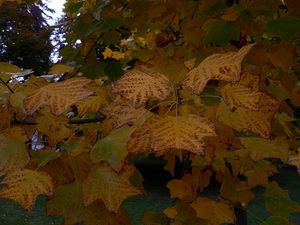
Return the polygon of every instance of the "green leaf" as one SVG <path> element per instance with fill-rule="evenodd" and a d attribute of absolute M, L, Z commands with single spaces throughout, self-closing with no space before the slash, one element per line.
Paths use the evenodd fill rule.
<path fill-rule="evenodd" d="M 223 46 L 227 44 L 231 40 L 237 40 L 239 39 L 239 35 L 240 29 L 237 25 L 222 20 L 214 19 L 210 19 L 203 24 L 203 28 L 206 32 L 206 34 L 204 38 L 203 39 L 203 43 L 206 44 L 210 44 Z"/>
<path fill-rule="evenodd" d="M 1 62 L 0 63 L 0 78 L 5 82 L 6 82 L 12 77 L 13 73 L 21 72 L 21 69 L 18 67 L 9 63 Z"/>
<path fill-rule="evenodd" d="M 276 182 L 272 182 L 267 185 L 266 190 L 264 196 L 266 209 L 275 216 L 281 217 L 284 218 L 289 218 L 290 214 L 296 212 L 300 212 L 300 205 L 296 202 L 290 199 L 288 192 L 288 190 L 281 189 L 281 188 Z"/>
<path fill-rule="evenodd" d="M 271 217 L 270 217 L 261 223 L 259 224 L 262 225 L 293 225 L 288 219 L 282 218 L 278 216 L 273 216 Z"/>
<path fill-rule="evenodd" d="M 41 151 L 30 151 L 31 157 L 37 160 L 39 168 L 40 167 L 45 166 L 46 164 L 52 160 L 57 158 L 61 156 L 61 153 L 57 151 L 53 150 L 45 150 Z"/>
<path fill-rule="evenodd" d="M 283 40 L 290 40 L 295 34 L 300 32 L 300 18 L 296 17 L 282 17 L 275 20 L 270 21 L 267 25 L 267 32 L 268 32 L 278 37 Z"/>
<path fill-rule="evenodd" d="M 104 70 L 104 71 L 109 78 L 110 80 L 115 81 L 122 76 L 124 72 L 122 68 L 122 64 L 120 62 L 113 60 L 109 62 L 108 62 Z"/>
<path fill-rule="evenodd" d="M 133 128 L 128 126 L 125 126 L 119 129 L 115 130 L 114 130 L 107 136 L 104 138 L 99 140 L 95 145 L 91 151 L 90 154 L 91 159 L 93 163 L 97 163 L 101 161 L 106 160 L 111 166 L 114 170 L 119 171 L 122 169 L 124 161 L 128 154 L 127 147 L 127 141 L 128 141 L 133 130 Z"/>

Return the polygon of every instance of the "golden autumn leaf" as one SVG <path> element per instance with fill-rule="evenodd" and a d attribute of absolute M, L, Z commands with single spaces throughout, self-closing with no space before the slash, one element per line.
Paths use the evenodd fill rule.
<path fill-rule="evenodd" d="M 231 127 L 239 131 L 244 131 L 249 130 L 265 138 L 269 138 L 271 133 L 271 125 L 273 117 L 279 107 L 279 103 L 275 100 L 263 93 L 259 102 L 259 109 L 256 111 L 248 109 L 242 108 L 238 108 L 235 112 L 231 112 L 223 101 L 219 107 L 217 112 L 217 116 L 218 120 Z"/>
<path fill-rule="evenodd" d="M 80 101 L 76 104 L 79 116 L 82 116 L 88 113 L 94 113 L 99 111 L 103 105 L 107 103 L 106 99 L 102 96 L 90 96 L 85 99 L 81 101 Z"/>
<path fill-rule="evenodd" d="M 197 67 L 193 69 L 188 73 L 184 79 L 183 83 L 184 87 L 192 91 L 196 94 L 201 94 L 209 80 L 222 80 L 232 82 L 240 80 L 241 68 L 241 64 L 244 58 L 254 45 L 255 44 L 248 44 L 240 49 L 238 52 L 229 52 L 222 54 L 218 53 L 210 56 L 203 60 Z"/>
<path fill-rule="evenodd" d="M 37 196 L 43 194 L 48 196 L 52 195 L 53 183 L 52 185 L 51 177 L 47 174 L 43 172 L 39 172 L 27 169 L 23 169 L 21 170 L 17 170 L 11 173 L 7 174 L 5 178 L 0 182 L 7 185 L 4 188 L 0 189 L 0 198 L 6 198 L 11 199 L 19 203 L 21 206 L 30 211 L 35 203 Z"/>
<path fill-rule="evenodd" d="M 170 191 L 170 197 L 173 198 L 177 198 L 183 200 L 187 199 L 191 199 L 194 197 L 195 191 L 191 185 L 183 180 L 175 179 L 173 180 L 171 180 L 167 185 L 167 187 Z"/>
<path fill-rule="evenodd" d="M 241 107 L 248 109 L 254 110 L 258 110 L 259 106 L 259 101 L 261 97 L 261 92 L 252 91 L 249 87 L 247 87 L 237 84 L 228 84 L 221 89 L 221 94 L 228 107 L 230 111 L 234 111 L 236 108 Z"/>
<path fill-rule="evenodd" d="M 32 114 L 40 108 L 44 106 L 50 106 L 53 114 L 58 115 L 62 114 L 66 110 L 72 105 L 85 98 L 93 94 L 93 92 L 88 90 L 83 87 L 92 81 L 83 77 L 78 77 L 76 78 L 72 78 L 68 80 L 62 82 L 49 84 L 37 90 L 33 93 L 26 97 L 24 101 L 24 107 L 28 114 Z"/>
<path fill-rule="evenodd" d="M 148 151 L 152 151 L 158 154 L 164 154 L 167 150 L 172 149 L 181 149 L 189 151 L 196 154 L 203 154 L 205 144 L 203 138 L 206 136 L 216 136 L 216 135 L 213 123 L 208 119 L 200 116 L 194 115 L 187 116 L 179 116 L 175 117 L 171 116 L 160 117 L 158 116 L 154 116 L 147 120 L 142 126 L 135 130 L 131 138 L 128 143 L 128 148 L 130 153 L 136 153 Z"/>
<path fill-rule="evenodd" d="M 11 135 L 6 135 L 2 134 L 1 136 L 0 134 L 0 176 L 2 176 L 14 170 L 23 168 L 26 166 L 30 159 L 25 143 L 15 138 Z"/>
<path fill-rule="evenodd" d="M 100 165 L 102 166 L 97 166 L 92 169 L 88 177 L 83 184 L 83 192 L 84 204 L 87 206 L 98 199 L 101 199 L 104 203 L 108 210 L 113 212 L 117 212 L 122 202 L 127 198 L 131 196 L 136 195 L 142 194 L 142 192 L 131 184 L 128 179 L 125 178 L 125 176 L 120 175 L 112 170 L 108 165 Z"/>
<path fill-rule="evenodd" d="M 196 210 L 197 216 L 198 217 L 207 220 L 209 225 L 219 225 L 224 223 L 228 223 L 233 224 L 235 221 L 235 217 L 234 212 L 230 205 L 221 202 L 217 202 L 205 197 L 198 197 L 195 201 L 191 203 L 191 207 Z"/>
<path fill-rule="evenodd" d="M 103 113 L 112 119 L 114 126 L 114 127 L 118 128 L 126 124 L 131 124 L 136 123 L 144 120 L 142 119 L 148 116 L 145 114 L 150 114 L 150 112 L 147 112 L 147 110 L 143 108 L 136 108 L 134 107 L 130 104 L 126 102 L 127 103 L 123 103 L 113 104 L 108 106 L 101 110 Z"/>
<path fill-rule="evenodd" d="M 117 82 L 113 89 L 113 93 L 119 94 L 129 100 L 131 104 L 137 108 L 141 106 L 150 98 L 156 98 L 161 100 L 165 99 L 170 96 L 173 90 L 173 87 L 170 81 L 163 75 L 159 73 L 147 73 L 137 70 L 130 70 L 123 75 Z"/>

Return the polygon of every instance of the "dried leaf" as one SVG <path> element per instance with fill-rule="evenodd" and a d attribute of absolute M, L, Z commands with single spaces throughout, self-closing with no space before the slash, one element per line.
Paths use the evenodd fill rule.
<path fill-rule="evenodd" d="M 59 83 L 55 83 L 49 84 L 39 89 L 25 98 L 24 103 L 24 107 L 28 114 L 32 114 L 40 108 L 44 106 L 50 106 L 51 110 L 52 110 L 53 114 L 58 115 L 62 114 L 66 110 L 72 105 L 85 98 L 93 94 L 93 92 L 88 90 L 83 87 L 92 81 L 82 77 L 76 77 L 78 78 L 73 78 Z"/>
<path fill-rule="evenodd" d="M 190 115 L 188 116 L 177 116 L 179 117 L 166 116 L 164 117 L 154 116 L 149 119 L 140 127 L 134 131 L 131 138 L 128 143 L 128 148 L 130 153 L 136 153 L 148 151 L 152 151 L 158 154 L 164 154 L 167 150 L 174 149 L 181 149 L 186 150 L 192 152 L 196 154 L 203 154 L 205 145 L 203 137 L 208 136 L 216 136 L 216 135 L 213 123 L 209 119 L 195 115 Z"/>
<path fill-rule="evenodd" d="M 83 182 L 83 194 L 84 202 L 87 207 L 89 205 L 97 199 L 101 199 L 104 203 L 108 210 L 113 212 L 117 212 L 122 202 L 127 198 L 131 196 L 136 195 L 143 194 L 140 190 L 131 185 L 129 181 L 122 176 L 113 171 L 110 167 L 106 165 L 101 165 L 103 166 L 98 166 L 93 168 L 87 179 Z"/>
<path fill-rule="evenodd" d="M 201 94 L 209 80 L 222 80 L 232 82 L 240 80 L 241 68 L 241 64 L 244 58 L 254 45 L 255 44 L 249 44 L 240 49 L 238 52 L 230 52 L 222 54 L 214 54 L 208 57 L 204 60 L 195 68 L 190 71 L 186 76 L 183 82 L 184 87 L 191 90 L 196 94 Z"/>
<path fill-rule="evenodd" d="M 43 172 L 39 172 L 27 169 L 18 170 L 8 174 L 2 181 L 1 183 L 8 185 L 0 190 L 0 197 L 5 198 L 11 199 L 19 203 L 23 207 L 28 210 L 31 211 L 32 208 L 38 195 L 42 194 L 47 195 L 52 195 L 53 183 L 52 185 L 51 177 L 47 174 Z"/>
<path fill-rule="evenodd" d="M 107 103 L 106 99 L 102 96 L 90 96 L 85 99 L 81 101 L 80 101 L 76 104 L 79 116 L 82 116 L 88 113 L 95 113 L 99 111 L 103 105 Z"/>
<path fill-rule="evenodd" d="M 117 82 L 112 92 L 118 94 L 128 99 L 132 105 L 137 108 L 141 106 L 150 98 L 156 98 L 162 100 L 170 96 L 173 88 L 171 83 L 164 75 L 157 73 L 147 73 L 137 70 L 130 70 L 123 75 Z"/>
<path fill-rule="evenodd" d="M 244 131 L 249 130 L 265 138 L 269 138 L 271 133 L 271 124 L 273 117 L 279 106 L 279 103 L 270 97 L 262 93 L 262 97 L 260 98 L 258 111 L 255 111 L 243 108 L 239 108 L 234 112 L 230 112 L 227 107 L 223 102 L 220 105 L 217 113 L 217 117 L 220 121 L 233 128 L 239 131 Z"/>

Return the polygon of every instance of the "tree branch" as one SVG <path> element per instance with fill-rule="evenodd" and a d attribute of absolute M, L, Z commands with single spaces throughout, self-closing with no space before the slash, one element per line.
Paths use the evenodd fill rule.
<path fill-rule="evenodd" d="M 100 122 L 106 119 L 106 117 L 105 115 L 101 115 L 99 116 L 94 118 L 80 119 L 73 119 L 69 120 L 68 124 L 78 124 L 76 125 L 82 124 L 93 123 Z M 11 122 L 12 124 L 23 125 L 37 125 L 37 122 L 29 120 L 22 120 L 15 118 Z"/>
<path fill-rule="evenodd" d="M 14 90 L 1 78 L 0 77 L 0 82 L 7 87 L 8 90 L 12 93 L 14 93 Z"/>

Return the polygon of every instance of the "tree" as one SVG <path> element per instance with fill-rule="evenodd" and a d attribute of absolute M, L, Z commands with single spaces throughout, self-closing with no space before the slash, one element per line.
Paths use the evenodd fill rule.
<path fill-rule="evenodd" d="M 49 215 L 63 215 L 67 224 L 131 224 L 120 204 L 130 196 L 143 194 L 143 187 L 139 172 L 132 163 L 132 157 L 151 154 L 166 159 L 166 169 L 174 176 L 176 157 L 188 164 L 181 177 L 172 179 L 167 185 L 172 199 L 176 199 L 173 206 L 161 212 L 146 212 L 142 218 L 144 224 L 201 224 L 217 225 L 226 223 L 241 224 L 237 210 L 245 211 L 255 195 L 254 188 L 263 186 L 265 206 L 270 216 L 260 224 L 292 224 L 290 214 L 300 211 L 300 205 L 289 198 L 289 193 L 270 178 L 278 172 L 281 165 L 295 166 L 299 170 L 300 138 L 299 117 L 295 109 L 300 106 L 299 71 L 299 2 L 291 0 L 285 2 L 273 0 L 255 1 L 191 0 L 157 1 L 121 0 L 101 1 L 78 1 L 68 0 L 65 11 L 70 18 L 66 38 L 67 44 L 61 51 L 64 61 L 51 69 L 56 73 L 68 73 L 64 81 L 53 83 L 33 77 L 23 84 L 2 82 L 2 113 L 0 141 L 0 171 L 6 186 L 0 190 L 0 197 L 13 199 L 30 211 L 34 204 L 36 196 L 40 194 L 48 195 L 47 208 Z M 26 145 L 36 131 L 43 136 L 45 149 L 42 155 L 33 151 Z M 220 184 L 218 198 L 205 197 L 200 195 L 213 179 Z M 132 68 L 128 68 L 128 62 L 133 62 Z"/>
<path fill-rule="evenodd" d="M 38 75 L 46 74 L 51 64 L 50 57 L 53 48 L 50 37 L 52 31 L 46 20 L 42 7 L 46 8 L 42 2 L 35 4 L 28 5 L 24 4 L 20 5 L 14 2 L 6 2 L 0 6 L 0 60 L 6 62 L 10 62 L 22 68 L 33 69 L 36 73 Z"/>

